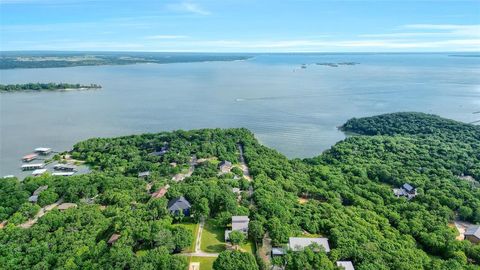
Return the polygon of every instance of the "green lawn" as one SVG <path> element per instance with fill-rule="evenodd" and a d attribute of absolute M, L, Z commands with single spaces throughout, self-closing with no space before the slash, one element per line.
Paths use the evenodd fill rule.
<path fill-rule="evenodd" d="M 201 250 L 205 252 L 215 253 L 219 253 L 225 250 L 225 246 L 224 237 L 225 228 L 221 227 L 217 227 L 212 221 L 206 221 L 205 224 L 202 235 L 201 244 Z"/>
<path fill-rule="evenodd" d="M 193 256 L 189 258 L 189 263 L 192 262 L 200 262 L 200 270 L 212 270 L 213 266 L 213 262 L 214 262 L 216 258 L 214 257 L 195 257 Z"/>
<path fill-rule="evenodd" d="M 187 253 L 194 252 L 195 248 L 195 244 L 199 226 L 199 224 L 191 222 L 192 221 L 188 221 L 181 223 L 177 224 L 173 224 L 174 227 L 183 227 L 191 231 L 192 231 L 193 239 L 193 240 L 190 246 L 182 251 L 182 253 Z"/>
<path fill-rule="evenodd" d="M 241 249 L 245 252 L 246 252 L 250 253 L 254 255 L 255 254 L 254 245 L 252 241 L 250 240 L 248 240 L 248 241 L 241 245 L 240 246 Z"/>

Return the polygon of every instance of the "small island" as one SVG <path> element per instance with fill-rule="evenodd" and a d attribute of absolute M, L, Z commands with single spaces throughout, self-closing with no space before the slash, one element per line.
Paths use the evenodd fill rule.
<path fill-rule="evenodd" d="M 33 91 L 61 91 L 78 90 L 82 90 L 99 89 L 103 86 L 96 84 L 84 85 L 80 84 L 58 83 L 28 83 L 26 84 L 7 84 L 9 85 L 0 84 L 0 92 L 10 92 Z"/>

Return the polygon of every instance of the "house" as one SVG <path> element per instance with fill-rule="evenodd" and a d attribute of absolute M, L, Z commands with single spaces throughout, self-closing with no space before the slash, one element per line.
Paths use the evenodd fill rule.
<path fill-rule="evenodd" d="M 415 188 L 411 185 L 407 183 L 406 183 L 400 188 L 394 188 L 393 190 L 394 194 L 397 198 L 402 197 L 406 197 L 409 199 L 411 199 L 418 195 L 417 190 L 416 188 Z"/>
<path fill-rule="evenodd" d="M 248 216 L 232 216 L 232 230 L 226 230 L 225 233 L 224 238 L 225 236 L 225 241 L 229 241 L 229 236 L 232 231 L 239 231 L 245 234 L 249 233 L 248 232 L 249 219 Z"/>
<path fill-rule="evenodd" d="M 354 267 L 351 261 L 337 261 L 336 263 L 338 267 L 342 268 L 346 270 L 354 270 Z"/>
<path fill-rule="evenodd" d="M 30 203 L 36 203 L 38 200 L 38 195 L 33 195 L 29 197 L 28 200 Z"/>
<path fill-rule="evenodd" d="M 159 151 L 155 151 L 151 153 L 150 154 L 150 155 L 157 156 L 162 156 L 166 153 L 167 153 L 169 148 L 167 143 L 164 143 L 164 147 L 163 145 Z"/>
<path fill-rule="evenodd" d="M 297 237 L 290 237 L 289 240 L 289 248 L 294 251 L 300 251 L 309 246 L 313 244 L 316 244 L 324 248 L 326 252 L 330 251 L 329 243 L 327 238 L 317 238 Z"/>
<path fill-rule="evenodd" d="M 190 216 L 190 210 L 191 206 L 189 202 L 182 196 L 181 197 L 175 198 L 169 201 L 167 207 L 168 211 L 173 215 L 177 215 L 181 212 L 186 216 Z"/>
<path fill-rule="evenodd" d="M 28 201 L 32 203 L 36 203 L 38 201 L 38 197 L 40 194 L 42 192 L 47 189 L 48 189 L 48 185 L 44 185 L 46 186 L 41 186 L 34 191 L 32 195 L 32 196 L 29 197 Z"/>
<path fill-rule="evenodd" d="M 114 233 L 113 235 L 112 233 L 112 235 L 107 242 L 107 244 L 112 245 L 119 239 L 121 235 L 119 234 Z"/>
<path fill-rule="evenodd" d="M 73 203 L 63 203 L 61 204 L 56 208 L 61 211 L 62 211 L 66 210 L 70 208 L 76 208 L 77 206 L 77 204 Z"/>
<path fill-rule="evenodd" d="M 139 172 L 138 174 L 138 178 L 142 178 L 145 179 L 149 177 L 150 176 L 150 172 L 149 171 L 145 171 L 143 172 Z"/>
<path fill-rule="evenodd" d="M 42 163 L 38 163 L 34 164 L 25 164 L 21 166 L 21 168 L 23 171 L 32 170 L 41 169 L 45 167 L 46 166 Z"/>
<path fill-rule="evenodd" d="M 43 174 L 47 172 L 47 169 L 37 169 L 33 171 L 32 174 L 34 176 L 38 176 Z"/>
<path fill-rule="evenodd" d="M 278 256 L 282 256 L 286 254 L 285 249 L 280 247 L 272 247 L 271 254 L 271 256 L 272 258 Z"/>
<path fill-rule="evenodd" d="M 232 167 L 232 163 L 228 161 L 223 161 L 219 163 L 219 168 L 222 174 L 223 173 L 229 173 L 231 171 Z"/>
<path fill-rule="evenodd" d="M 232 192 L 235 194 L 240 195 L 241 193 L 241 192 L 240 188 L 232 188 Z"/>
<path fill-rule="evenodd" d="M 52 152 L 51 148 L 41 147 L 37 148 L 33 151 L 36 153 L 43 155 L 47 155 L 51 153 Z"/>
<path fill-rule="evenodd" d="M 69 172 L 73 172 L 77 171 L 76 166 L 72 165 L 64 164 L 57 164 L 54 166 L 54 170 L 57 170 Z"/>
<path fill-rule="evenodd" d="M 232 231 L 240 231 L 244 233 L 247 233 L 248 231 L 249 220 L 248 216 L 232 216 Z"/>
<path fill-rule="evenodd" d="M 26 156 L 22 157 L 22 161 L 27 162 L 29 162 L 36 159 L 39 156 L 36 154 L 27 154 L 29 155 L 24 155 Z"/>
<path fill-rule="evenodd" d="M 167 185 L 161 188 L 155 192 L 151 194 L 151 197 L 154 198 L 162 198 L 167 192 L 169 187 L 170 187 L 167 183 Z"/>
<path fill-rule="evenodd" d="M 479 242 L 480 244 L 480 225 L 472 225 L 466 230 L 464 234 L 465 236 L 465 240 L 469 240 L 470 242 L 478 244 Z"/>

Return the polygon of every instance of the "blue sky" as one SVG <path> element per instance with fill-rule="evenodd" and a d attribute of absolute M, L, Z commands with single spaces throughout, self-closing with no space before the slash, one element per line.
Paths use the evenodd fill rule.
<path fill-rule="evenodd" d="M 214 52 L 358 52 L 411 51 L 480 51 L 480 1 L 409 1 L 379 0 L 375 1 L 265 0 L 161 0 L 154 1 L 95 0 L 0 0 L 0 50 L 57 50 L 118 51 L 191 51 Z"/>

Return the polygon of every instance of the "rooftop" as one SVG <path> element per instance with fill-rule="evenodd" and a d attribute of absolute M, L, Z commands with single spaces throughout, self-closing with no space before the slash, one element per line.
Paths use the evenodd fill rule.
<path fill-rule="evenodd" d="M 190 204 L 182 195 L 181 197 L 175 198 L 171 200 L 168 202 L 168 206 L 167 208 L 171 211 L 183 210 L 188 209 L 192 206 Z"/>
<path fill-rule="evenodd" d="M 120 237 L 121 235 L 114 233 L 109 239 L 107 242 L 108 244 L 112 244 L 116 242 Z"/>
<path fill-rule="evenodd" d="M 47 152 L 51 151 L 51 148 L 41 147 L 37 148 L 36 147 L 34 151 L 37 152 Z"/>
<path fill-rule="evenodd" d="M 327 238 L 316 238 L 296 237 L 290 237 L 289 240 L 289 248 L 295 251 L 299 251 L 313 244 L 317 244 L 325 249 L 326 253 L 330 251 L 330 249 Z"/>
<path fill-rule="evenodd" d="M 342 267 L 346 270 L 354 270 L 354 267 L 351 261 L 338 261 L 336 262 L 337 266 Z"/>
<path fill-rule="evenodd" d="M 33 171 L 32 174 L 33 175 L 39 175 L 43 174 L 47 172 L 47 169 L 37 169 Z"/>
<path fill-rule="evenodd" d="M 480 239 L 480 225 L 473 225 L 467 228 L 469 229 L 466 230 L 464 235 L 467 236 L 474 236 Z"/>
<path fill-rule="evenodd" d="M 232 216 L 232 223 L 237 222 L 247 222 L 249 221 L 249 217 L 247 216 Z"/>

